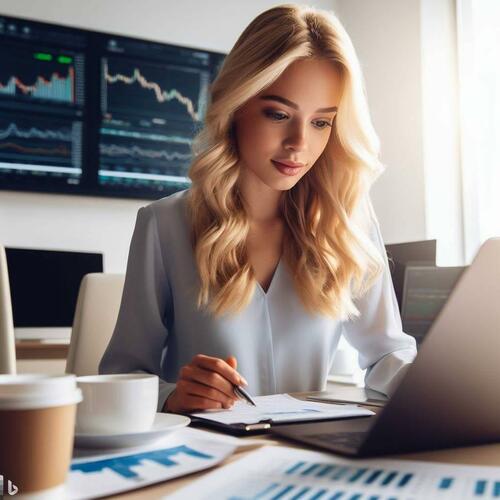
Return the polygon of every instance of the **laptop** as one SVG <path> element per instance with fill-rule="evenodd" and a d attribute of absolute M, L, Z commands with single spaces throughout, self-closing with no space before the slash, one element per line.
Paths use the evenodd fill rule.
<path fill-rule="evenodd" d="M 422 343 L 418 355 L 393 395 L 376 416 L 306 424 L 279 426 L 270 431 L 275 435 L 348 456 L 369 456 L 483 444 L 500 441 L 500 237 L 486 241 L 481 247 L 472 264 L 464 271 Z"/>

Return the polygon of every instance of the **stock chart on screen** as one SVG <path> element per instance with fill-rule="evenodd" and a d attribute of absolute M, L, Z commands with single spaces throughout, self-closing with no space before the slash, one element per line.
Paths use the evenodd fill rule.
<path fill-rule="evenodd" d="M 22 21 L 0 18 L 0 183 L 16 183 L 27 188 L 37 186 L 56 189 L 75 186 L 81 183 L 83 156 L 83 123 L 85 119 L 85 98 L 84 85 L 86 37 L 60 29 L 56 31 Z"/>
<path fill-rule="evenodd" d="M 126 188 L 155 190 L 159 192 L 172 192 L 190 186 L 187 173 L 191 158 L 192 139 L 197 129 L 202 125 L 207 103 L 212 61 L 209 53 L 179 48 L 175 49 L 155 44 L 111 38 L 106 41 L 105 50 L 101 58 L 101 108 L 102 118 L 99 137 L 99 162 L 98 181 L 100 185 L 119 190 Z"/>
<path fill-rule="evenodd" d="M 189 186 L 188 170 L 192 158 L 191 149 L 194 136 L 203 125 L 209 94 L 209 88 L 224 58 L 223 54 L 204 50 L 0 16 L 0 188 L 142 198 L 158 198 Z"/>

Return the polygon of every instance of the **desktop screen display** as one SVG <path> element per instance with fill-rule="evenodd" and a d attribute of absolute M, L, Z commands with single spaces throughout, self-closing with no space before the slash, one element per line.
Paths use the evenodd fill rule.
<path fill-rule="evenodd" d="M 103 271 L 103 256 L 99 253 L 91 253 L 12 248 L 6 248 L 6 254 L 12 303 L 14 324 L 15 328 L 71 327 L 73 321 L 80 284 L 85 274 Z"/>
<path fill-rule="evenodd" d="M 224 54 L 9 17 L 0 17 L 0 188 L 5 189 L 56 192 L 155 199 L 190 186 L 187 172 L 191 159 L 191 146 L 194 135 L 202 126 L 207 106 L 210 85 L 222 65 Z"/>
<path fill-rule="evenodd" d="M 464 270 L 464 267 L 445 267 L 427 266 L 419 264 L 413 265 L 409 263 L 405 269 L 402 309 L 402 318 L 403 330 L 415 337 L 417 344 L 421 344 L 425 336 L 447 300 L 450 294 Z"/>
<path fill-rule="evenodd" d="M 436 262 L 436 248 L 437 244 L 436 240 L 424 240 L 420 241 L 416 241 L 392 244 L 385 245 L 389 267 L 398 304 L 400 311 L 402 311 L 403 289 L 405 274 L 405 269 L 406 263 L 413 261 L 417 261 L 424 264 L 435 266 Z"/>

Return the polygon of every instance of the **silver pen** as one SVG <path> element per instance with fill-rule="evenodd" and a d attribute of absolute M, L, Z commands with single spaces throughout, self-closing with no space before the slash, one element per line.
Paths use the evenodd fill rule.
<path fill-rule="evenodd" d="M 242 387 L 238 385 L 234 385 L 233 389 L 235 394 L 239 397 L 247 402 L 247 403 L 256 407 L 257 406 L 255 402 L 246 390 Z"/>

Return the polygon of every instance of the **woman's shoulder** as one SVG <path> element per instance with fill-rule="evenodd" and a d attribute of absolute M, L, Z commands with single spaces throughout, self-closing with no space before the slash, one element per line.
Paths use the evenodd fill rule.
<path fill-rule="evenodd" d="M 160 226 L 162 226 L 179 223 L 184 226 L 187 221 L 187 209 L 189 189 L 184 189 L 186 190 L 179 191 L 151 203 L 144 207 L 158 222 Z"/>
<path fill-rule="evenodd" d="M 190 190 L 186 189 L 174 193 L 167 196 L 154 201 L 146 206 L 149 208 L 156 214 L 160 214 L 174 212 L 185 209 L 184 208 L 187 204 L 187 200 Z"/>
<path fill-rule="evenodd" d="M 145 206 L 139 210 L 138 220 L 138 224 L 142 231 L 148 232 L 150 230 L 150 235 L 155 235 L 159 238 L 159 242 L 162 252 L 167 252 L 170 260 L 173 255 L 185 253 L 189 246 L 190 236 L 188 217 L 188 201 L 189 189 L 186 189 L 155 201 Z"/>
<path fill-rule="evenodd" d="M 156 227 L 159 234 L 160 238 L 168 237 L 174 234 L 178 236 L 184 232 L 188 233 L 188 215 L 187 210 L 188 204 L 189 188 L 158 199 L 139 209 L 138 219 L 138 223 L 142 225 L 153 225 L 150 227 Z"/>

